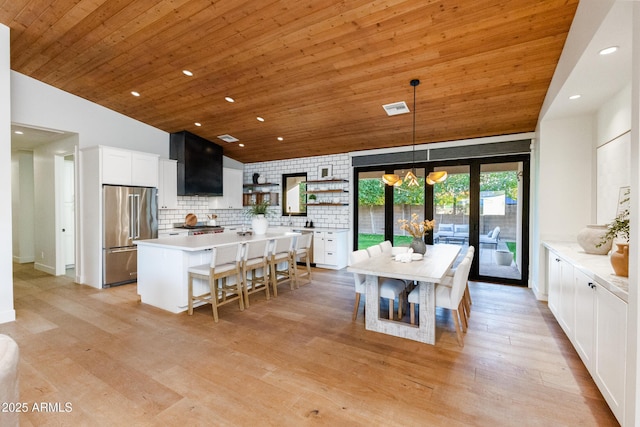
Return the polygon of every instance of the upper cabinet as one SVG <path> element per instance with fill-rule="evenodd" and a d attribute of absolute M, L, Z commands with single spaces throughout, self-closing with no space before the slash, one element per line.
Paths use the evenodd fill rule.
<path fill-rule="evenodd" d="M 100 146 L 98 148 L 100 157 L 101 169 L 101 184 L 126 185 L 153 187 L 158 187 L 158 155 L 110 147 Z"/>
<path fill-rule="evenodd" d="M 170 159 L 160 159 L 159 164 L 158 187 L 158 209 L 178 209 L 177 190 L 177 161 Z"/>
<path fill-rule="evenodd" d="M 223 170 L 223 195 L 221 196 L 209 198 L 209 209 L 243 209 L 243 188 L 242 184 L 243 176 L 243 170 L 224 167 Z"/>

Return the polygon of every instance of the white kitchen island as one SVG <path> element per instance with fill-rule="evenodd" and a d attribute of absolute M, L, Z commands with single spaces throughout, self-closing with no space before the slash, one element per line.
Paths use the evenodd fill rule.
<path fill-rule="evenodd" d="M 273 240 L 299 234 L 290 232 L 280 233 L 267 233 L 263 235 L 256 235 L 240 236 L 235 231 L 219 233 L 188 236 L 177 236 L 137 241 L 138 255 L 137 291 L 143 303 L 175 313 L 186 311 L 188 307 L 188 267 L 205 264 L 211 261 L 211 248 L 230 245 L 253 240 Z M 208 282 L 200 280 L 194 280 L 194 294 L 204 293 L 208 291 Z"/>

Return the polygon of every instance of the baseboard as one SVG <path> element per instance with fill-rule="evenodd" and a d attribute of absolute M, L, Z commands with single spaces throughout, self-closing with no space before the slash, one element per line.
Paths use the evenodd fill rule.
<path fill-rule="evenodd" d="M 45 272 L 52 275 L 56 275 L 56 273 L 55 268 L 39 263 L 36 262 L 34 265 L 34 269 Z"/>
<path fill-rule="evenodd" d="M 6 310 L 8 311 L 4 311 L 0 312 L 0 324 L 5 323 L 12 322 L 16 320 L 16 314 L 15 310 Z"/>
<path fill-rule="evenodd" d="M 16 263 L 22 264 L 25 263 L 31 263 L 35 261 L 35 259 L 33 256 L 29 257 L 22 257 L 14 256 L 13 258 L 13 262 Z"/>

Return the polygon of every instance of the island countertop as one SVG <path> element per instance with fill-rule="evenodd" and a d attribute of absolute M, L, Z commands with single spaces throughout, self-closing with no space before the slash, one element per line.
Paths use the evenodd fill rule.
<path fill-rule="evenodd" d="M 210 249 L 214 247 L 218 247 L 236 244 L 240 242 L 259 240 L 270 240 L 287 235 L 297 235 L 300 233 L 292 232 L 268 232 L 263 235 L 258 235 L 254 234 L 242 236 L 233 231 L 187 236 L 176 236 L 153 239 L 140 240 L 133 242 L 139 246 L 149 246 L 195 252 Z"/>

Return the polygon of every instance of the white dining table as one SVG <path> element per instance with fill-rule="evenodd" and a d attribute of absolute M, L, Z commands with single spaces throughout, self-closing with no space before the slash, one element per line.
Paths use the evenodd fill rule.
<path fill-rule="evenodd" d="M 371 257 L 363 261 L 350 265 L 347 271 L 366 275 L 365 329 L 435 345 L 435 284 L 440 283 L 444 278 L 456 259 L 461 249 L 460 245 L 445 244 L 427 245 L 427 251 L 421 260 L 415 260 L 407 263 L 395 261 L 394 256 L 390 254 L 383 254 Z M 378 277 L 383 277 L 417 281 L 419 288 L 419 325 L 413 325 L 400 321 L 386 319 L 380 316 L 379 289 Z"/>

